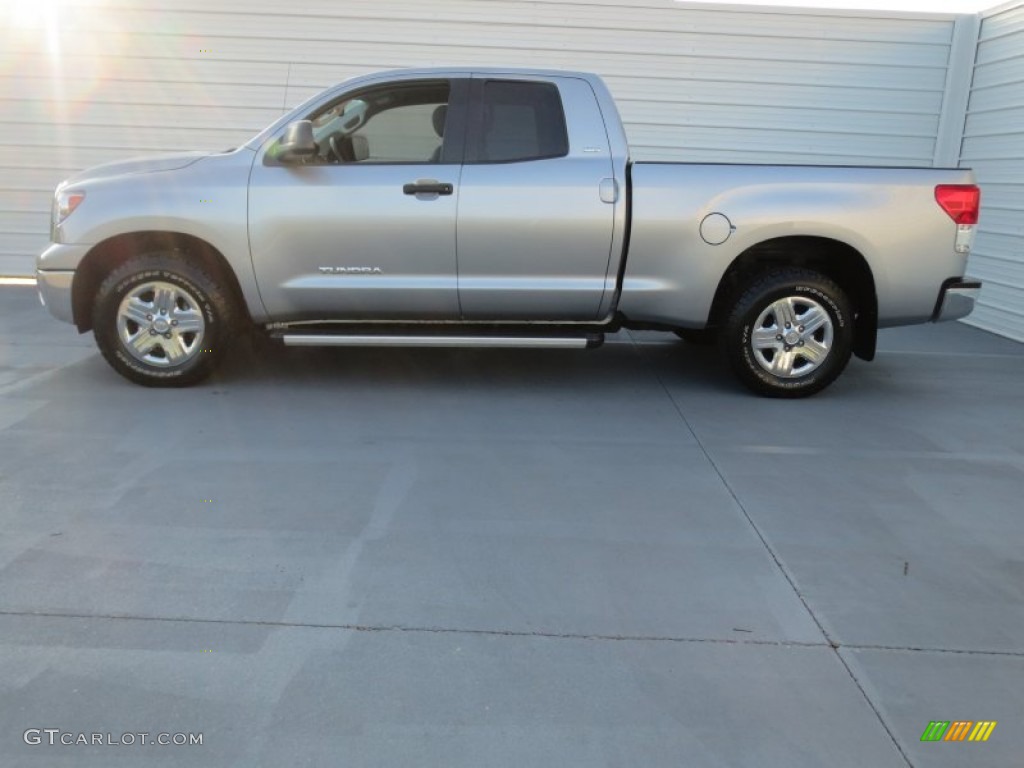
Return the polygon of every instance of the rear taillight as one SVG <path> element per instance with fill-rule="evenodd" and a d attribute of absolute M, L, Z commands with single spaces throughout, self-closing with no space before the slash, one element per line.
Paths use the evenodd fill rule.
<path fill-rule="evenodd" d="M 980 188 L 975 185 L 940 185 L 935 188 L 935 198 L 942 209 L 959 225 L 974 225 L 978 223 L 980 204 Z"/>

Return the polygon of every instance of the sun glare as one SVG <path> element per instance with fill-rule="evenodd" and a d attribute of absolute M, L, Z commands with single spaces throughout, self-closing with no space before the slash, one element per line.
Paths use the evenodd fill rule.
<path fill-rule="evenodd" d="M 37 29 L 57 22 L 59 13 L 60 0 L 9 0 L 5 5 L 10 5 L 9 15 L 11 26 L 23 29 Z"/>
<path fill-rule="evenodd" d="M 40 33 L 45 41 L 47 51 L 52 57 L 56 58 L 60 56 L 60 27 L 62 6 L 67 4 L 59 0 L 14 0 L 9 2 L 10 8 L 8 15 L 11 29 L 29 33 L 36 32 Z"/>

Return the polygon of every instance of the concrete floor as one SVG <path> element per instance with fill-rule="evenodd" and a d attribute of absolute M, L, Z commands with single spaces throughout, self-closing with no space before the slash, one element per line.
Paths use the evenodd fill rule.
<path fill-rule="evenodd" d="M 793 402 L 758 399 L 740 390 L 710 352 L 659 334 L 622 334 L 598 351 L 288 350 L 267 344 L 235 357 L 211 383 L 187 391 L 151 391 L 125 383 L 102 362 L 91 342 L 43 313 L 31 288 L 0 288 L 0 764 L 6 766 L 560 766 L 830 766 L 1010 766 L 1024 755 L 1024 347 L 957 324 L 884 332 L 875 363 L 854 362 L 839 383 L 815 399 Z M 48 746 L 23 743 L 28 728 L 77 733 L 203 733 L 203 746 Z M 997 720 L 988 743 L 921 743 L 931 720 Z"/>

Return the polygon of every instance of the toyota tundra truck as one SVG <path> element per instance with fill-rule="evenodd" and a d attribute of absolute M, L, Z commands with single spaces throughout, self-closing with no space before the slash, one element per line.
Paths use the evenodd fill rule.
<path fill-rule="evenodd" d="M 40 299 L 56 317 L 92 333 L 106 361 L 126 379 L 147 386 L 187 386 L 203 380 L 251 329 L 290 345 L 585 348 L 622 328 L 668 330 L 693 343 L 716 343 L 741 382 L 764 396 L 801 397 L 820 391 L 839 376 L 851 357 L 874 358 L 877 328 L 962 318 L 972 310 L 981 283 L 963 278 L 979 214 L 980 192 L 970 170 L 634 162 L 612 95 L 599 77 L 584 73 L 514 69 L 431 69 L 380 72 L 348 80 L 306 101 L 237 149 L 108 163 L 66 180 L 55 191 L 50 246 L 36 258 Z"/>

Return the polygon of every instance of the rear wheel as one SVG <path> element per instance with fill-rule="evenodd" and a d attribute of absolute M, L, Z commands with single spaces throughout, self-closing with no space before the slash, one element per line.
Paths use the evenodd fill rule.
<path fill-rule="evenodd" d="M 236 324 L 232 301 L 208 274 L 175 252 L 155 252 L 136 257 L 122 264 L 105 279 L 98 290 L 93 308 L 93 328 L 97 344 L 108 363 L 125 378 L 145 386 L 182 387 L 199 382 L 210 374 L 223 356 Z"/>
<path fill-rule="evenodd" d="M 720 344 L 727 359 L 740 380 L 752 390 L 767 396 L 793 398 L 811 395 L 828 386 L 842 373 L 850 358 L 853 339 L 852 313 L 849 300 L 839 286 L 819 273 L 799 268 L 784 268 L 763 273 L 739 296 L 722 330 Z"/>

